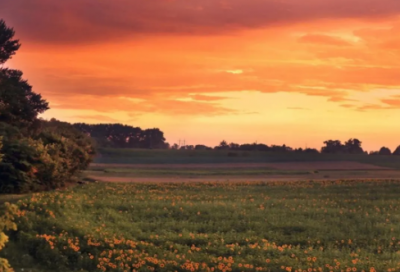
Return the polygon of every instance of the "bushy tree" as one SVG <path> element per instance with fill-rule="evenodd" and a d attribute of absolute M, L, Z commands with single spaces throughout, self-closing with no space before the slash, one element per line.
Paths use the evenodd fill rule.
<path fill-rule="evenodd" d="M 321 150 L 321 153 L 325 153 L 334 154 L 339 153 L 358 154 L 362 154 L 365 152 L 362 148 L 362 143 L 360 140 L 356 139 L 349 139 L 349 140 L 344 143 L 344 144 L 339 140 L 328 140 L 324 142 L 324 145 Z"/>
<path fill-rule="evenodd" d="M 21 71 L 0 67 L 0 135 L 3 145 L 1 151 L 3 159 L 0 163 L 0 193 L 18 193 L 51 189 L 61 187 L 72 178 L 75 174 L 88 166 L 94 153 L 91 141 L 85 134 L 75 129 L 72 125 L 54 120 L 48 122 L 38 119 L 38 115 L 49 109 L 48 104 L 39 94 L 32 91 L 32 87 L 22 77 Z M 0 65 L 9 59 L 18 49 L 20 45 L 18 40 L 13 40 L 14 30 L 6 26 L 4 22 L 0 20 Z"/>
<path fill-rule="evenodd" d="M 344 147 L 340 140 L 328 140 L 324 142 L 325 146 L 322 147 L 321 152 L 322 153 L 341 153 L 344 151 Z"/>
<path fill-rule="evenodd" d="M 93 125 L 81 123 L 77 123 L 73 126 L 88 135 L 95 140 L 96 145 L 99 147 L 130 148 L 151 148 L 164 149 L 169 147 L 168 143 L 165 142 L 164 133 L 160 130 L 156 128 L 143 130 L 139 127 L 135 127 L 119 124 L 95 124 Z"/>
<path fill-rule="evenodd" d="M 400 146 L 398 146 L 393 153 L 393 155 L 397 155 L 400 156 Z"/>
<path fill-rule="evenodd" d="M 0 164 L 0 192 L 7 193 L 13 193 L 45 190 L 63 187 L 76 173 L 87 168 L 94 154 L 94 150 L 90 138 L 74 128 L 70 124 L 52 120 L 54 121 L 41 121 L 41 129 L 39 133 L 26 137 L 14 127 L 0 122 L 0 131 L 4 136 L 4 160 Z"/>
<path fill-rule="evenodd" d="M 379 153 L 377 154 L 382 155 L 390 155 L 392 154 L 390 149 L 386 147 L 382 147 L 379 151 Z"/>
<path fill-rule="evenodd" d="M 345 153 L 356 154 L 360 154 L 364 153 L 364 152 L 361 146 L 362 144 L 362 142 L 360 140 L 356 139 L 349 139 L 349 140 L 345 142 L 344 147 L 344 151 Z"/>

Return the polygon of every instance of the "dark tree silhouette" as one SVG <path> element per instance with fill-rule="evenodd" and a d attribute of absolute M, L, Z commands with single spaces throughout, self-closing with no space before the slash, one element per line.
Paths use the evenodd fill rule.
<path fill-rule="evenodd" d="M 217 146 L 213 149 L 220 150 L 227 150 L 231 148 L 229 147 L 228 143 L 224 140 L 220 142 L 219 146 Z"/>
<path fill-rule="evenodd" d="M 344 151 L 344 147 L 341 142 L 340 140 L 326 140 L 328 141 L 324 141 L 325 146 L 322 147 L 321 152 L 322 153 L 341 153 Z"/>
<path fill-rule="evenodd" d="M 153 148 L 157 149 L 162 148 L 167 148 L 170 146 L 165 142 L 164 133 L 156 128 L 143 130 L 139 127 L 135 127 L 119 124 L 100 124 L 92 125 L 81 123 L 76 123 L 74 126 L 94 139 L 98 147 L 132 148 Z"/>
<path fill-rule="evenodd" d="M 33 92 L 31 86 L 26 82 L 28 81 L 22 79 L 22 73 L 21 71 L 4 68 L 0 68 L 0 121 L 3 122 L 22 127 L 30 126 L 37 118 L 38 114 L 42 113 L 49 109 L 48 104 L 40 95 Z"/>
<path fill-rule="evenodd" d="M 343 144 L 342 144 L 340 140 L 328 140 L 324 142 L 325 146 L 322 147 L 321 152 L 324 153 L 332 154 L 341 153 L 357 154 L 361 154 L 365 153 L 361 146 L 362 144 L 361 140 L 355 139 L 350 139 Z"/>
<path fill-rule="evenodd" d="M 386 147 L 382 147 L 379 151 L 378 154 L 381 155 L 390 155 L 392 154 L 390 149 Z"/>
<path fill-rule="evenodd" d="M 349 139 L 346 143 L 345 141 L 344 149 L 345 153 L 357 154 L 361 154 L 364 153 L 364 152 L 361 146 L 362 144 L 362 142 L 360 140 L 356 139 Z"/>
<path fill-rule="evenodd" d="M 73 128 L 70 124 L 52 121 L 48 122 L 38 119 L 38 114 L 42 113 L 48 109 L 48 103 L 38 94 L 33 92 L 31 86 L 22 77 L 22 71 L 5 68 L 1 66 L 16 53 L 20 46 L 18 40 L 13 39 L 15 33 L 13 29 L 7 27 L 4 21 L 0 19 L 0 136 L 3 145 L 1 149 L 2 157 L 0 164 L 0 193 L 18 193 L 58 188 L 65 185 L 77 172 L 86 168 L 90 162 L 94 153 L 90 138 Z"/>
<path fill-rule="evenodd" d="M 13 56 L 20 47 L 20 45 L 19 40 L 13 39 L 15 32 L 13 28 L 8 28 L 4 20 L 1 19 L 0 22 L 0 64 L 4 63 Z"/>
<path fill-rule="evenodd" d="M 197 150 L 212 150 L 212 148 L 205 145 L 196 145 L 194 149 Z"/>
<path fill-rule="evenodd" d="M 48 103 L 42 99 L 41 95 L 33 92 L 31 86 L 26 82 L 28 81 L 22 79 L 22 73 L 21 71 L 0 67 L 0 122 L 5 122 L 23 128 L 29 128 L 37 118 L 38 114 L 42 113 L 48 109 Z M 3 64 L 14 55 L 20 46 L 19 41 L 13 39 L 15 33 L 13 29 L 8 27 L 3 20 L 0 20 L 0 64 Z"/>
<path fill-rule="evenodd" d="M 393 155 L 395 155 L 400 156 L 400 146 L 398 146 L 393 153 Z"/>

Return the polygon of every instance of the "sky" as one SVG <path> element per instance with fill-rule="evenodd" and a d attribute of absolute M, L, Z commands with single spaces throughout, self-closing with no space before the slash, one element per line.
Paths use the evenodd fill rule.
<path fill-rule="evenodd" d="M 157 127 L 164 131 L 167 141 L 172 144 L 184 140 L 188 144 L 218 145 L 221 140 L 240 143 L 285 144 L 294 147 L 321 147 L 324 140 L 359 138 L 366 150 L 378 150 L 382 145 L 393 149 L 400 144 L 400 0 L 139 0 L 0 0 L 0 15 L 15 31 L 23 46 L 7 65 L 22 70 L 35 92 L 40 93 L 50 104 L 51 109 L 42 116 L 72 122 L 101 123 L 120 123 L 147 128 Z"/>

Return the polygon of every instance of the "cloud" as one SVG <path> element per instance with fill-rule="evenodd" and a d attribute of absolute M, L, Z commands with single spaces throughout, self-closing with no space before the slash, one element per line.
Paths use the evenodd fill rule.
<path fill-rule="evenodd" d="M 68 97 L 60 97 L 60 99 L 53 99 L 56 101 L 49 107 L 56 109 L 81 110 L 92 110 L 100 112 L 106 112 L 111 114 L 117 112 L 126 112 L 131 118 L 137 118 L 138 115 L 151 112 L 151 113 L 155 113 L 173 115 L 186 115 L 197 116 L 195 115 L 211 116 L 236 113 L 235 110 L 223 107 L 216 103 L 210 103 L 195 101 L 184 101 L 172 100 L 167 98 L 163 99 L 152 99 L 135 102 L 125 98 L 108 96 L 105 100 L 95 96 L 85 95 L 80 96 Z M 101 115 L 91 115 L 87 116 L 80 115 L 74 117 L 96 119 L 100 120 L 105 117 L 109 121 L 116 121 Z"/>
<path fill-rule="evenodd" d="M 340 104 L 340 107 L 347 108 L 356 108 L 356 105 L 352 104 Z"/>
<path fill-rule="evenodd" d="M 215 101 L 227 99 L 229 97 L 214 96 L 204 95 L 197 94 L 193 95 L 190 95 L 190 99 L 191 98 L 197 101 Z"/>
<path fill-rule="evenodd" d="M 298 41 L 302 43 L 316 44 L 321 45 L 340 46 L 351 46 L 351 44 L 345 40 L 342 39 L 338 37 L 328 36 L 330 35 L 314 34 L 308 34 L 299 38 Z"/>
<path fill-rule="evenodd" d="M 12 66 L 23 70 L 36 91 L 49 100 L 51 108 L 80 110 L 93 109 L 100 113 L 119 112 L 143 114 L 194 115 L 211 115 L 238 114 L 241 100 L 248 100 L 244 91 L 256 91 L 266 94 L 272 93 L 301 94 L 341 105 L 353 104 L 352 94 L 359 92 L 366 94 L 377 89 L 400 89 L 400 50 L 396 49 L 400 18 L 393 18 L 400 12 L 400 1 L 396 0 L 314 0 L 292 1 L 258 0 L 195 0 L 191 1 L 175 0 L 132 1 L 128 0 L 105 1 L 83 0 L 60 1 L 46 0 L 0 0 L 0 10 L 4 12 L 8 24 L 15 27 L 23 45 L 21 50 L 11 62 Z M 241 94 L 239 100 L 228 97 L 233 93 Z M 366 111 L 375 107 L 365 105 Z M 317 101 L 306 97 L 304 101 Z"/>
<path fill-rule="evenodd" d="M 398 98 L 391 98 L 385 99 L 381 99 L 381 102 L 387 105 L 388 105 L 393 108 L 400 108 L 400 98 L 396 97 Z"/>
<path fill-rule="evenodd" d="M 139 38 L 144 35 L 158 34 L 181 35 L 202 35 L 219 34 L 237 30 L 250 29 L 297 23 L 321 19 L 341 19 L 345 18 L 372 19 L 400 15 L 400 2 L 396 0 L 314 0 L 292 1 L 260 0 L 195 0 L 191 1 L 183 0 L 163 0 L 141 1 L 124 0 L 108 1 L 84 0 L 57 1 L 51 0 L 0 0 L 0 9 L 4 15 L 5 19 L 15 26 L 20 36 L 31 41 L 46 43 L 72 44 L 97 42 L 135 38 Z"/>
<path fill-rule="evenodd" d="M 364 112 L 362 111 L 373 110 L 384 110 L 393 109 L 393 107 L 389 107 L 377 104 L 365 104 L 365 105 L 357 107 L 356 110 L 359 111 Z"/>

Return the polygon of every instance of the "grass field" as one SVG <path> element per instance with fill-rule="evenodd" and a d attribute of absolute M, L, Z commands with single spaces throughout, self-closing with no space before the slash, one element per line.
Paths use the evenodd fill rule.
<path fill-rule="evenodd" d="M 293 153 L 278 153 L 250 151 L 238 151 L 198 150 L 194 151 L 186 150 L 157 150 L 135 149 L 110 149 L 104 148 L 99 150 L 99 156 L 96 157 L 95 162 L 100 163 L 140 164 L 171 164 L 175 163 L 184 164 L 215 163 L 255 163 L 278 162 L 304 162 L 315 161 L 319 162 L 344 161 L 350 161 L 388 167 L 396 169 L 400 169 L 400 156 L 379 156 L 339 154 L 315 154 Z"/>
<path fill-rule="evenodd" d="M 35 194 L 19 201 L 20 213 L 18 219 L 19 231 L 11 235 L 11 241 L 2 254 L 7 256 L 18 272 L 40 266 L 52 271 L 294 271 L 400 271 L 400 182 L 392 180 L 338 181 L 299 182 L 280 182 L 166 183 L 140 183 L 128 184 L 108 183 L 88 184 L 63 191 Z"/>

